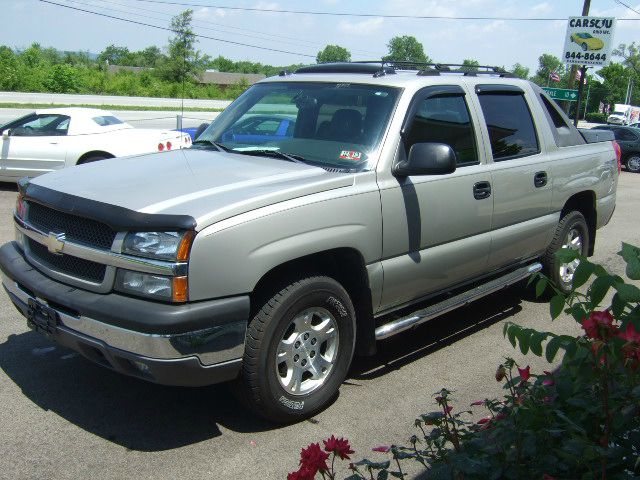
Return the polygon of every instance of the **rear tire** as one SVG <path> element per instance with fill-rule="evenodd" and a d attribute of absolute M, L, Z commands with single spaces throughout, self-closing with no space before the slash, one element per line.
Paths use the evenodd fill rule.
<path fill-rule="evenodd" d="M 291 283 L 267 300 L 254 317 L 248 328 L 241 376 L 238 381 L 237 389 L 244 403 L 258 415 L 277 423 L 289 423 L 307 418 L 328 405 L 335 396 L 349 369 L 354 351 L 355 337 L 355 312 L 348 294 L 340 284 L 331 278 L 323 276 L 313 276 Z"/>
<path fill-rule="evenodd" d="M 626 169 L 630 172 L 636 173 L 640 172 L 640 155 L 633 155 L 629 157 L 625 160 Z"/>
<path fill-rule="evenodd" d="M 543 258 L 544 273 L 549 277 L 562 292 L 567 293 L 572 289 L 573 275 L 579 263 L 577 260 L 567 264 L 563 264 L 558 261 L 554 254 L 563 247 L 579 250 L 582 255 L 586 256 L 589 251 L 590 242 L 588 226 L 584 217 L 579 211 L 571 211 L 562 218 L 557 226 L 554 237 Z"/>

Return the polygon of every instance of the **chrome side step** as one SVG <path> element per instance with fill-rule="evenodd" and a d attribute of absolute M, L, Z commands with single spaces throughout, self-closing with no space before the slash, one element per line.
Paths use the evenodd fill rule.
<path fill-rule="evenodd" d="M 376 328 L 375 333 L 376 340 L 381 340 L 414 327 L 457 308 L 468 304 L 478 299 L 502 289 L 520 281 L 541 270 L 543 266 L 539 263 L 535 263 L 528 266 L 520 268 L 512 272 L 454 296 L 404 317 L 393 320 Z"/>

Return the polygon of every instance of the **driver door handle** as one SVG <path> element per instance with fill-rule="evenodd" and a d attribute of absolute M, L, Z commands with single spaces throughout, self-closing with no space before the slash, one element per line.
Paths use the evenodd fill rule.
<path fill-rule="evenodd" d="M 473 194 L 475 199 L 480 200 L 485 199 L 490 197 L 491 193 L 491 187 L 490 182 L 486 181 L 482 181 L 474 184 L 473 187 Z"/>

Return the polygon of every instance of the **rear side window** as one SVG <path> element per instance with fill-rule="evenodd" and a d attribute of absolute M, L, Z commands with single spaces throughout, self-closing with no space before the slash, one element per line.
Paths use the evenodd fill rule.
<path fill-rule="evenodd" d="M 455 96 L 438 96 L 422 100 L 408 130 L 405 140 L 405 147 L 407 154 L 413 144 L 429 142 L 442 143 L 449 145 L 455 152 L 458 166 L 461 166 L 478 163 L 474 134 L 466 102 L 462 95 Z"/>
<path fill-rule="evenodd" d="M 98 117 L 93 117 L 92 120 L 100 126 L 105 126 L 121 124 L 123 123 L 122 121 L 114 116 L 96 116 Z"/>
<path fill-rule="evenodd" d="M 633 141 L 638 140 L 638 136 L 633 133 L 627 130 L 621 129 L 614 129 L 614 136 L 616 140 L 627 141 Z"/>
<path fill-rule="evenodd" d="M 487 126 L 494 160 L 501 161 L 535 154 L 539 152 L 539 145 L 531 114 L 523 95 L 519 94 L 494 92 L 478 95 Z"/>

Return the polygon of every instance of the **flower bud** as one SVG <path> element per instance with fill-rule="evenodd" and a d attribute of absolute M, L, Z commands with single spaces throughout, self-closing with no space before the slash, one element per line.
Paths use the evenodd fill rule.
<path fill-rule="evenodd" d="M 500 382 L 505 379 L 506 375 L 506 370 L 504 366 L 505 365 L 500 365 L 496 371 L 495 376 L 496 381 Z"/>

